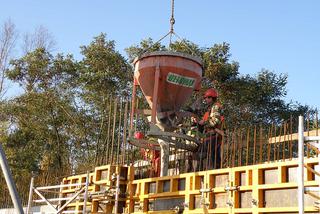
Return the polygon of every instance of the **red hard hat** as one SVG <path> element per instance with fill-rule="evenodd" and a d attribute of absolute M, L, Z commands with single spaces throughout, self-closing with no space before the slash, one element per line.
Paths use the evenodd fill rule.
<path fill-rule="evenodd" d="M 205 93 L 204 96 L 204 98 L 211 97 L 215 98 L 218 97 L 218 94 L 216 90 L 211 88 L 212 89 L 208 89 Z"/>
<path fill-rule="evenodd" d="M 143 139 L 144 138 L 144 134 L 141 132 L 135 132 L 134 137 L 136 139 Z"/>

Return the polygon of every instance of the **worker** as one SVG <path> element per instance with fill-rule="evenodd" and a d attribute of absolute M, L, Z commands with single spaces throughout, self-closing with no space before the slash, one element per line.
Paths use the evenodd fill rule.
<path fill-rule="evenodd" d="M 152 147 L 150 149 L 142 148 L 140 150 L 141 155 L 145 161 L 150 161 L 151 168 L 150 169 L 149 176 L 154 177 L 159 177 L 160 175 L 160 151 L 152 149 L 153 145 L 152 144 L 148 146 Z M 139 131 L 135 132 L 134 137 L 137 140 L 143 140 L 145 136 L 144 135 L 142 132 L 137 132 Z"/>
<path fill-rule="evenodd" d="M 218 168 L 220 168 L 221 159 L 220 148 L 223 132 L 221 129 L 221 125 L 223 118 L 221 111 L 222 111 L 222 107 L 218 100 L 218 94 L 216 90 L 211 88 L 206 91 L 204 95 L 204 99 L 207 106 L 206 111 L 201 120 L 197 122 L 199 128 L 204 134 L 202 142 L 198 148 L 196 156 L 196 161 L 194 162 L 195 166 L 194 166 L 196 171 L 199 170 Z"/>

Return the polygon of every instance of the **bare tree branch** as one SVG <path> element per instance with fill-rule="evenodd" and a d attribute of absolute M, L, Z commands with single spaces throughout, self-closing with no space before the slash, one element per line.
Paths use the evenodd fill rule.
<path fill-rule="evenodd" d="M 9 65 L 10 58 L 17 39 L 18 35 L 16 28 L 13 22 L 9 19 L 10 20 L 5 21 L 1 29 L 0 30 L 0 99 L 2 99 L 5 94 L 7 90 L 5 88 L 5 72 Z"/>
<path fill-rule="evenodd" d="M 43 26 L 40 26 L 36 28 L 33 33 L 26 33 L 23 38 L 23 42 L 22 49 L 24 54 L 26 54 L 38 48 L 42 48 L 49 52 L 54 51 L 56 44 L 56 43 L 53 36 L 52 35 L 48 30 L 48 29 Z"/>

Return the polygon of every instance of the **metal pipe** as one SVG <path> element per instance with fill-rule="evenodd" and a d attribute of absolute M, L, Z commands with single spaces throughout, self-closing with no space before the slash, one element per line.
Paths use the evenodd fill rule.
<path fill-rule="evenodd" d="M 158 139 L 158 142 L 160 146 L 161 150 L 161 164 L 160 177 L 165 176 L 169 175 L 168 174 L 169 157 L 169 144 L 161 139 Z"/>
<path fill-rule="evenodd" d="M 248 166 L 249 158 L 249 153 L 250 139 L 250 127 L 248 127 L 246 141 L 247 142 L 246 149 L 246 166 Z"/>
<path fill-rule="evenodd" d="M 60 208 L 63 204 L 63 200 L 60 199 L 63 198 L 63 189 L 65 188 L 61 187 L 59 189 L 59 201 L 57 207 Z M 60 184 L 61 185 L 65 184 L 64 183 L 63 180 Z"/>
<path fill-rule="evenodd" d="M 242 166 L 242 160 L 243 146 L 244 148 L 243 141 L 243 137 L 242 130 L 240 130 L 239 137 L 239 144 L 240 148 L 239 149 L 239 153 L 238 166 Z"/>
<path fill-rule="evenodd" d="M 55 213 L 57 211 L 56 207 L 51 203 L 50 202 L 50 201 L 43 196 L 37 189 L 38 188 L 34 188 L 34 191 L 46 204 L 54 210 L 55 210 Z"/>
<path fill-rule="evenodd" d="M 106 143 L 107 148 L 106 149 L 106 159 L 105 163 L 108 164 L 109 164 L 109 155 L 110 139 L 110 130 L 111 124 L 112 108 L 112 98 L 110 97 L 109 113 L 108 116 L 108 126 L 107 130 Z"/>
<path fill-rule="evenodd" d="M 119 115 L 118 129 L 117 144 L 116 159 L 116 164 L 119 165 L 120 148 L 121 141 L 121 139 L 120 141 L 121 137 L 121 133 L 120 129 L 121 131 L 122 119 L 122 110 L 123 102 L 122 104 L 121 99 L 119 105 L 120 110 Z"/>
<path fill-rule="evenodd" d="M 159 59 L 156 66 L 156 67 L 154 83 L 153 96 L 152 107 L 151 122 L 154 124 L 156 124 L 156 117 L 157 109 L 158 103 L 157 105 L 158 99 L 159 82 L 160 80 L 160 68 Z"/>
<path fill-rule="evenodd" d="M 79 187 L 83 185 L 85 185 L 85 183 L 76 183 L 72 184 L 64 184 L 49 186 L 37 187 L 37 190 L 42 190 L 40 191 L 51 189 L 57 189 L 63 187 Z"/>
<path fill-rule="evenodd" d="M 234 152 L 233 153 L 233 158 L 232 158 L 233 160 L 232 167 L 235 167 L 236 165 L 236 156 L 238 152 L 237 149 L 237 131 L 238 130 L 234 129 L 234 134 L 233 149 Z"/>
<path fill-rule="evenodd" d="M 34 178 L 32 175 L 30 183 L 29 197 L 28 198 L 28 203 L 26 212 L 27 214 L 31 213 L 30 210 L 31 212 L 32 200 L 33 191 L 34 183 Z"/>
<path fill-rule="evenodd" d="M 267 153 L 267 162 L 271 161 L 270 160 L 271 152 L 271 145 L 272 144 L 268 143 L 267 148 L 268 152 Z M 268 133 L 268 138 L 269 140 L 272 136 L 272 127 L 270 128 L 269 126 Z"/>
<path fill-rule="evenodd" d="M 252 164 L 254 165 L 256 162 L 256 153 L 257 139 L 257 127 L 255 124 L 254 129 L 254 134 L 253 139 L 254 137 L 253 142 L 253 158 L 252 162 L 253 160 Z"/>
<path fill-rule="evenodd" d="M 111 159 L 110 163 L 112 166 L 114 157 L 114 151 L 115 137 L 116 121 L 117 117 L 116 119 L 117 113 L 117 105 L 118 99 L 119 98 L 115 99 L 114 106 L 113 118 L 112 133 L 111 149 Z"/>
<path fill-rule="evenodd" d="M 116 179 L 117 177 L 116 182 L 116 186 L 115 201 L 115 214 L 118 214 L 119 201 L 120 187 L 120 168 L 118 164 L 119 169 L 118 167 L 118 171 L 117 175 Z"/>
<path fill-rule="evenodd" d="M 87 171 L 86 181 L 85 184 L 86 182 L 85 186 L 84 201 L 83 208 L 83 212 L 84 214 L 87 213 L 87 204 L 88 194 L 89 178 L 90 178 L 89 175 L 89 171 Z"/>
<path fill-rule="evenodd" d="M 123 139 L 122 137 L 123 141 L 122 144 L 123 148 L 122 155 L 123 153 L 122 158 L 122 164 L 125 164 L 125 160 L 127 147 L 127 135 L 128 119 L 128 102 L 127 100 L 125 104 L 124 117 L 124 122 L 123 135 Z"/>
<path fill-rule="evenodd" d="M 262 153 L 263 149 L 264 142 L 263 139 L 263 129 L 261 124 L 260 123 L 259 138 L 259 145 L 260 143 L 259 152 L 259 163 L 262 163 L 263 157 L 262 157 L 263 155 L 263 151 Z"/>
<path fill-rule="evenodd" d="M 278 160 L 277 159 L 277 144 L 278 146 L 277 141 L 277 136 L 276 138 L 277 134 L 277 127 L 275 123 L 274 128 L 274 135 L 275 139 L 274 148 L 273 153 L 274 151 L 274 161 Z"/>
<path fill-rule="evenodd" d="M 304 214 L 304 121 L 303 116 L 299 116 L 299 120 L 298 137 L 298 181 L 298 206 L 299 214 Z"/>
<path fill-rule="evenodd" d="M 136 92 L 138 83 L 135 77 L 134 78 L 133 82 L 134 82 L 133 86 L 132 97 L 131 107 L 130 120 L 130 129 L 132 132 L 133 128 L 133 123 L 135 111 L 136 104 L 135 106 L 136 96 Z"/>
<path fill-rule="evenodd" d="M 18 213 L 22 214 L 24 213 L 23 210 L 20 198 L 17 191 L 14 181 L 12 177 L 11 171 L 10 171 L 8 163 L 4 152 L 1 143 L 0 144 L 0 165 L 2 169 L 4 177 L 6 181 L 11 197 L 15 209 Z"/>
<path fill-rule="evenodd" d="M 67 206 L 75 199 L 85 190 L 85 187 L 84 187 L 70 199 L 61 207 L 56 211 L 56 214 L 61 213 L 62 210 L 63 212 L 63 209 Z"/>

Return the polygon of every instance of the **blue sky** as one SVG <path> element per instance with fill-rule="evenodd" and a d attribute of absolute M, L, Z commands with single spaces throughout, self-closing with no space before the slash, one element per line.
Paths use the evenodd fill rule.
<path fill-rule="evenodd" d="M 292 100 L 315 107 L 320 108 L 319 78 L 320 44 L 320 1 L 276 0 L 261 1 L 253 0 L 226 0 L 222 1 L 214 0 L 175 0 L 175 30 L 179 36 L 186 38 L 203 47 L 212 45 L 216 43 L 227 42 L 231 45 L 231 59 L 240 62 L 240 73 L 254 75 L 263 68 L 279 73 L 289 74 L 288 80 L 286 101 Z M 41 25 L 47 28 L 53 35 L 57 43 L 56 48 L 58 52 L 72 53 L 76 59 L 80 57 L 79 46 L 88 44 L 101 32 L 106 32 L 108 38 L 116 41 L 117 50 L 124 54 L 124 48 L 134 44 L 138 44 L 142 39 L 150 37 L 156 40 L 169 31 L 170 8 L 171 4 L 170 0 L 86 0 L 57 0 L 53 1 L 37 0 L 0 0 L 0 24 L 9 18 L 15 23 L 20 33 L 31 32 L 37 27 Z"/>

